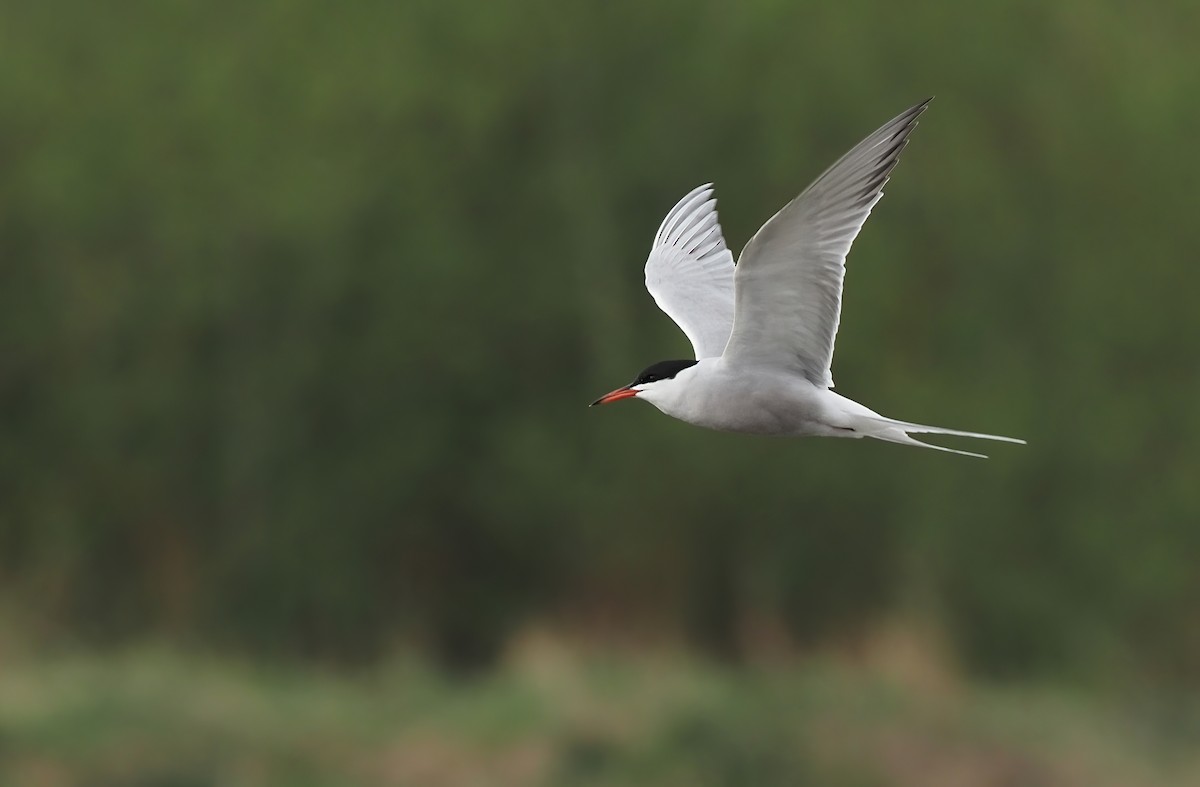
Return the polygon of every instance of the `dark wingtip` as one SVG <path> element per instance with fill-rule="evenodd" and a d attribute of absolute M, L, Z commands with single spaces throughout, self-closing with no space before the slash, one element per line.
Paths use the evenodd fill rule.
<path fill-rule="evenodd" d="M 930 103 L 934 100 L 935 96 L 929 96 L 929 97 L 912 106 L 905 114 L 909 115 L 913 120 L 914 125 L 915 123 L 915 118 L 923 113 L 928 107 Z"/>

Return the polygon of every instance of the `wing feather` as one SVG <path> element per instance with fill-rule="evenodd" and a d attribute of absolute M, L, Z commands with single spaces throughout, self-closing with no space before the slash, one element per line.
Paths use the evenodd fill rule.
<path fill-rule="evenodd" d="M 726 246 L 718 219 L 712 184 L 705 184 L 688 193 L 665 217 L 657 233 L 645 267 L 646 287 L 659 307 L 681 328 L 693 346 L 697 359 L 722 355 L 732 329 L 734 308 L 734 264 L 732 255 Z"/>
<path fill-rule="evenodd" d="M 928 99 L 899 115 L 866 138 L 821 175 L 808 188 L 770 219 L 747 244 L 736 266 L 734 328 L 723 356 L 732 363 L 793 368 L 819 387 L 833 387 L 831 364 L 839 321 L 846 255 L 881 193 L 918 118 L 932 99 Z"/>

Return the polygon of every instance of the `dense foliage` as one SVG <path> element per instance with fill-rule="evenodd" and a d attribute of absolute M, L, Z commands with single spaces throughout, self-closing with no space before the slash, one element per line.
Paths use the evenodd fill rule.
<path fill-rule="evenodd" d="M 515 627 L 533 618 L 624 635 L 686 638 L 711 653 L 736 658 L 779 627 L 801 646 L 850 635 L 883 614 L 914 613 L 941 621 L 970 665 L 992 674 L 1064 669 L 1200 678 L 1200 432 L 1195 190 L 1200 160 L 1190 153 L 1200 121 L 1194 4 L 1178 0 L 1135 11 L 1079 0 L 903 7 L 872 3 L 492 2 L 302 3 L 9 4 L 0 14 L 0 586 L 4 604 L 45 636 L 115 640 L 157 632 L 257 650 L 362 659 L 407 642 L 458 664 L 485 663 Z M 929 94 L 938 95 L 852 255 L 835 374 L 840 391 L 894 417 L 1027 437 L 1028 448 L 996 446 L 988 463 L 859 441 L 770 441 L 700 432 L 633 403 L 589 412 L 584 405 L 652 361 L 686 355 L 687 344 L 643 292 L 639 271 L 655 226 L 677 197 L 702 181 L 716 181 L 726 235 L 734 249 L 813 176 L 876 125 Z"/>

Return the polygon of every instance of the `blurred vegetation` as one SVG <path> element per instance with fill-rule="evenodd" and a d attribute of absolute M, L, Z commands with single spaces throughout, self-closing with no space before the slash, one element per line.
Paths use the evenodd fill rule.
<path fill-rule="evenodd" d="M 884 616 L 936 619 L 964 663 L 979 674 L 1186 683 L 1200 679 L 1200 374 L 1194 193 L 1200 160 L 1189 152 L 1200 127 L 1195 3 L 993 2 L 970 4 L 605 2 L 179 2 L 4 4 L 0 24 L 0 602 L 33 641 L 52 647 L 154 636 L 236 652 L 362 663 L 408 647 L 455 668 L 490 665 L 515 631 L 535 620 L 599 636 L 684 643 L 725 660 L 854 641 Z M 814 175 L 883 121 L 931 93 L 935 101 L 852 255 L 835 371 L 840 391 L 894 417 L 1027 437 L 1028 448 L 997 447 L 988 463 L 857 441 L 771 441 L 700 432 L 636 404 L 589 412 L 584 405 L 653 360 L 686 355 L 687 343 L 642 290 L 641 265 L 657 222 L 680 195 L 704 180 L 718 183 L 725 233 L 734 249 Z"/>
<path fill-rule="evenodd" d="M 571 785 L 575 787 L 726 787 L 809 784 L 884 787 L 1126 787 L 1130 785 L 1195 785 L 1200 777 L 1200 754 L 1180 732 L 1180 720 L 1135 704 L 1091 699 L 1042 687 L 1003 691 L 946 687 L 932 694 L 870 671 L 849 670 L 824 663 L 763 673 L 718 669 L 683 659 L 669 662 L 594 655 L 586 660 L 544 643 L 482 679 L 465 685 L 409 663 L 390 663 L 353 676 L 259 667 L 156 650 L 126 652 L 104 664 L 73 658 L 11 664 L 0 676 L 0 781 L 32 787 L 236 785 L 240 787 L 415 785 L 435 787 Z"/>

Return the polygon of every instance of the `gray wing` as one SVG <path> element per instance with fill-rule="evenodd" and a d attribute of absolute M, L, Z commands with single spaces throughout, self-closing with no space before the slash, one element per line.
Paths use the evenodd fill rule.
<path fill-rule="evenodd" d="M 790 368 L 804 375 L 814 386 L 833 387 L 831 364 L 839 321 L 846 255 L 872 209 L 882 196 L 882 189 L 920 115 L 932 99 L 928 99 L 899 115 L 862 141 L 774 216 L 749 241 L 736 265 L 735 324 L 724 357 L 732 363 Z"/>
<path fill-rule="evenodd" d="M 732 255 L 726 246 L 718 220 L 712 184 L 705 184 L 689 193 L 672 208 L 660 226 L 645 267 L 646 287 L 658 305 L 683 331 L 693 346 L 697 359 L 720 356 L 725 347 L 733 325 L 734 303 L 734 264 Z"/>

